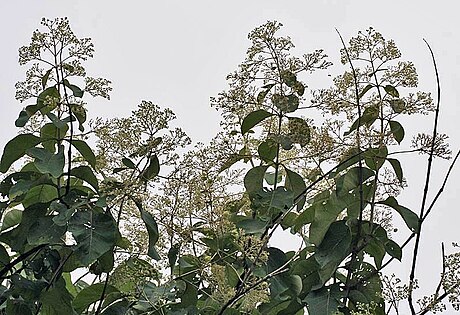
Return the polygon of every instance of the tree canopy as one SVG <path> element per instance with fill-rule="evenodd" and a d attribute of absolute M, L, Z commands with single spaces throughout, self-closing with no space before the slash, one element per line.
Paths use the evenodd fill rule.
<path fill-rule="evenodd" d="M 251 31 L 245 60 L 227 77 L 228 89 L 211 98 L 211 104 L 221 115 L 221 131 L 207 144 L 191 145 L 191 140 L 181 128 L 171 127 L 176 114 L 149 101 L 142 101 L 131 116 L 87 121 L 87 103 L 95 96 L 109 99 L 111 81 L 88 76 L 83 63 L 94 55 L 92 40 L 75 36 L 65 17 L 52 20 L 42 19 L 42 30 L 34 30 L 30 44 L 19 49 L 19 64 L 30 66 L 23 82 L 16 83 L 16 99 L 27 104 L 14 122 L 20 133 L 6 144 L 0 163 L 1 224 L 0 237 L 0 314 L 252 314 L 315 314 L 399 314 L 401 302 L 406 300 L 412 315 L 444 310 L 447 299 L 457 311 L 460 282 L 458 253 L 443 255 L 439 284 L 432 295 L 415 300 L 418 249 L 424 224 L 441 194 L 459 154 L 455 155 L 444 181 L 433 200 L 427 199 L 434 157 L 451 159 L 447 136 L 437 131 L 440 85 L 434 102 L 430 93 L 417 90 L 418 77 L 414 64 L 402 59 L 398 46 L 371 27 L 345 42 L 339 33 L 342 63 L 348 69 L 333 78 L 329 88 L 310 91 L 308 87 L 316 72 L 331 68 L 332 63 L 321 49 L 295 57 L 291 38 L 277 35 L 283 24 L 272 20 Z M 399 157 L 403 154 L 423 154 L 429 157 L 421 209 L 416 211 L 398 201 L 399 194 L 407 184 Z M 433 134 L 416 134 L 409 147 L 403 123 L 405 116 L 434 114 Z M 403 281 L 385 273 L 385 267 L 407 254 L 412 255 L 410 278 Z M 288 252 L 270 242 L 279 229 L 296 236 L 300 247 Z M 405 225 L 407 240 L 399 245 L 395 240 L 393 217 L 399 217 Z"/>

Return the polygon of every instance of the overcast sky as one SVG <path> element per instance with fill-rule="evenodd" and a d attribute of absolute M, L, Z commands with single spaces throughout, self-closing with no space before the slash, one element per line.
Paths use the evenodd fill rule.
<path fill-rule="evenodd" d="M 89 101 L 88 110 L 91 116 L 113 117 L 129 114 L 143 100 L 150 100 L 159 105 L 172 108 L 178 117 L 177 123 L 196 141 L 207 142 L 218 129 L 218 114 L 209 105 L 209 97 L 226 88 L 225 78 L 243 59 L 249 43 L 247 35 L 252 29 L 268 20 L 277 20 L 285 24 L 282 33 L 291 37 L 299 54 L 322 47 L 336 65 L 328 71 L 333 75 L 344 71 L 337 58 L 341 45 L 334 28 L 339 29 L 345 40 L 372 25 L 386 37 L 394 39 L 404 58 L 414 62 L 419 74 L 420 90 L 435 92 L 435 80 L 430 56 L 422 39 L 427 39 L 436 54 L 442 86 L 442 102 L 440 124 L 440 132 L 450 134 L 451 149 L 455 152 L 460 146 L 459 122 L 460 118 L 459 90 L 460 74 L 460 25 L 457 1 L 365 1 L 357 0 L 273 1 L 269 0 L 251 1 L 100 1 L 0 1 L 1 52 L 0 57 L 0 148 L 17 133 L 13 123 L 22 107 L 14 98 L 14 83 L 24 79 L 25 68 L 18 66 L 18 47 L 29 43 L 31 32 L 37 28 L 42 17 L 52 18 L 67 16 L 77 37 L 91 37 L 95 46 L 95 58 L 86 64 L 88 75 L 105 77 L 114 83 L 110 102 L 102 100 Z M 458 204 L 460 173 L 460 164 L 455 170 L 450 182 L 432 216 L 425 226 L 419 272 L 420 282 L 434 288 L 441 265 L 440 244 L 443 240 L 449 249 L 451 241 L 460 241 L 459 227 L 460 211 Z M 402 194 L 402 203 L 415 211 L 419 211 L 426 158 L 405 159 L 405 173 L 410 187 Z M 430 119 L 411 117 L 405 131 L 412 134 L 421 131 L 431 131 Z M 439 185 L 449 164 L 436 159 L 432 192 Z M 403 275 L 409 262 L 408 252 L 403 264 L 395 265 L 392 270 Z M 306 82 L 310 86 L 315 86 L 315 82 Z M 403 239 L 402 233 L 395 238 Z"/>

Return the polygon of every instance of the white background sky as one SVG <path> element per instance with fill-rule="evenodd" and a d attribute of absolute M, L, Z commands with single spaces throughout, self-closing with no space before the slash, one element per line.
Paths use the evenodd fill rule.
<path fill-rule="evenodd" d="M 196 141 L 207 142 L 218 129 L 219 116 L 209 105 L 209 98 L 226 88 L 225 78 L 243 59 L 249 43 L 246 36 L 252 29 L 268 20 L 278 20 L 284 24 L 282 34 L 290 36 L 295 44 L 297 55 L 322 47 L 336 65 L 327 71 L 333 75 L 344 71 L 337 58 L 341 44 L 334 29 L 338 28 L 346 40 L 372 25 L 386 37 L 394 39 L 404 58 L 414 62 L 419 74 L 420 90 L 436 92 L 431 56 L 421 38 L 428 39 L 436 55 L 442 86 L 442 102 L 439 132 L 450 134 L 451 149 L 455 152 L 460 146 L 459 124 L 460 120 L 460 21 L 458 14 L 460 7 L 455 0 L 425 1 L 372 1 L 353 0 L 277 1 L 266 0 L 250 1 L 105 1 L 0 1 L 0 27 L 1 40 L 0 65 L 0 149 L 17 133 L 13 123 L 22 107 L 14 98 L 14 83 L 24 79 L 25 68 L 18 66 L 18 48 L 29 43 L 32 31 L 37 28 L 42 17 L 52 18 L 67 16 L 77 37 L 91 37 L 95 46 L 95 58 L 86 64 L 88 75 L 105 77 L 114 83 L 110 101 L 88 99 L 88 111 L 91 116 L 113 117 L 127 115 L 143 100 L 150 100 L 162 106 L 172 108 L 178 117 L 177 123 Z M 452 241 L 460 242 L 459 226 L 460 214 L 458 199 L 460 192 L 460 164 L 454 171 L 450 182 L 433 214 L 424 227 L 423 245 L 418 275 L 422 285 L 434 290 L 441 266 L 440 242 L 444 241 L 449 249 Z M 418 213 L 423 185 L 426 159 L 421 156 L 403 160 L 409 187 L 401 197 L 401 203 Z M 405 122 L 406 146 L 410 141 L 410 134 L 431 130 L 430 119 L 412 117 Z M 435 159 L 433 190 L 439 185 L 449 164 Z M 408 268 L 410 255 L 406 253 L 402 264 L 395 264 L 390 271 L 404 275 Z M 403 229 L 394 235 L 398 239 L 403 239 Z M 306 82 L 311 87 L 319 85 L 314 82 Z"/>

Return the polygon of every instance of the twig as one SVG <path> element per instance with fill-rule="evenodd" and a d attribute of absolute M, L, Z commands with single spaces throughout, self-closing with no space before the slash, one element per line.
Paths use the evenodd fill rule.
<path fill-rule="evenodd" d="M 423 221 L 423 218 L 425 214 L 425 208 L 428 192 L 431 175 L 432 164 L 433 160 L 434 152 L 435 141 L 437 134 L 437 129 L 439 114 L 441 91 L 439 76 L 436 62 L 434 54 L 428 42 L 424 38 L 424 41 L 428 47 L 431 54 L 433 64 L 435 72 L 437 85 L 437 101 L 434 122 L 432 140 L 428 162 L 426 174 L 425 184 L 421 207 L 419 217 L 419 222 L 416 237 L 416 239 L 413 251 L 413 256 L 411 270 L 409 278 L 409 286 L 408 301 L 411 312 L 412 315 L 416 314 L 414 306 L 413 297 L 413 283 L 415 278 L 415 274 L 419 248 L 420 244 L 420 238 Z"/>

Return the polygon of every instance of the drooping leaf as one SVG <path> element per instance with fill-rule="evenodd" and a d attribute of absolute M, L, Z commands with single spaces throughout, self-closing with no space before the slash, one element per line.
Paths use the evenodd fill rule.
<path fill-rule="evenodd" d="M 98 275 L 111 272 L 114 266 L 114 249 L 113 247 L 110 249 L 96 260 L 90 267 L 89 269 L 93 274 Z"/>
<path fill-rule="evenodd" d="M 46 88 L 47 82 L 52 70 L 54 69 L 52 67 L 50 70 L 49 68 L 43 76 L 42 79 L 42 88 L 44 89 Z"/>
<path fill-rule="evenodd" d="M 352 237 L 351 232 L 345 221 L 336 221 L 331 224 L 321 243 L 318 247 L 314 256 L 321 268 L 320 276 L 323 283 L 329 280 L 332 275 L 329 271 L 331 269 L 333 273 L 343 260 L 351 251 L 351 245 Z"/>
<path fill-rule="evenodd" d="M 0 164 L 0 172 L 4 173 L 7 172 L 11 165 L 20 158 L 25 155 L 27 150 L 34 147 L 41 142 L 41 138 L 36 136 L 32 134 L 20 134 L 8 142 L 5 147 L 3 153 Z"/>
<path fill-rule="evenodd" d="M 79 98 L 83 97 L 84 91 L 79 88 L 78 86 L 70 84 L 68 80 L 66 79 L 64 79 L 64 85 L 70 89 L 75 97 L 79 97 Z"/>
<path fill-rule="evenodd" d="M 6 213 L 2 219 L 1 231 L 4 231 L 20 223 L 22 218 L 23 211 L 18 209 L 12 209 L 7 212 Z"/>
<path fill-rule="evenodd" d="M 402 250 L 400 246 L 395 242 L 392 240 L 388 239 L 388 240 L 384 245 L 386 252 L 391 256 L 401 261 L 402 257 Z"/>
<path fill-rule="evenodd" d="M 360 126 L 365 126 L 370 127 L 375 121 L 379 116 L 379 106 L 377 105 L 373 105 L 366 108 L 360 118 L 358 117 L 347 132 L 344 133 L 344 136 L 348 136 L 350 134 Z"/>
<path fill-rule="evenodd" d="M 250 219 L 245 219 L 238 222 L 237 222 L 236 226 L 239 228 L 244 229 L 247 234 L 259 234 L 264 232 L 267 225 L 267 222 L 256 219 L 248 218 Z"/>
<path fill-rule="evenodd" d="M 78 122 L 79 126 L 79 129 L 82 133 L 84 130 L 84 125 L 83 125 L 87 118 L 86 111 L 85 109 L 82 105 L 78 104 L 73 104 L 70 107 L 72 114 L 74 115 Z"/>
<path fill-rule="evenodd" d="M 392 133 L 395 140 L 400 144 L 403 139 L 405 134 L 404 130 L 402 126 L 399 122 L 395 121 L 391 121 L 389 122 L 391 133 Z"/>
<path fill-rule="evenodd" d="M 79 210 L 73 215 L 69 222 L 69 231 L 72 232 L 77 244 L 75 245 L 74 254 L 84 266 L 88 266 L 110 249 L 115 245 L 120 236 L 118 229 L 113 219 L 110 215 L 103 213 L 99 213 L 91 211 L 83 211 Z"/>
<path fill-rule="evenodd" d="M 377 268 L 379 268 L 382 266 L 382 262 L 386 251 L 384 245 L 380 240 L 376 239 L 372 239 L 372 240 L 368 242 L 364 249 L 364 251 L 374 258 L 374 261 Z"/>
<path fill-rule="evenodd" d="M 409 209 L 405 207 L 398 204 L 397 200 L 393 197 L 389 197 L 385 200 L 380 202 L 380 203 L 388 206 L 396 210 L 401 216 L 405 222 L 406 224 L 412 232 L 418 233 L 419 225 L 419 219 L 417 215 Z"/>
<path fill-rule="evenodd" d="M 358 98 L 359 99 L 360 99 L 374 86 L 371 84 L 369 84 L 365 86 L 363 90 L 359 93 Z"/>
<path fill-rule="evenodd" d="M 159 174 L 160 168 L 160 163 L 158 159 L 157 155 L 154 155 L 150 157 L 149 164 L 145 169 L 140 175 L 140 177 L 143 181 L 147 181 L 155 177 Z"/>
<path fill-rule="evenodd" d="M 18 118 L 16 119 L 15 124 L 16 127 L 24 127 L 28 121 L 30 117 L 28 113 L 24 110 L 23 109 L 20 113 Z"/>
<path fill-rule="evenodd" d="M 135 203 L 141 215 L 141 218 L 146 226 L 149 237 L 149 244 L 148 255 L 152 258 L 156 260 L 160 260 L 161 258 L 155 248 L 155 246 L 159 238 L 158 226 L 155 220 L 152 215 L 148 212 L 144 210 L 142 203 L 140 201 L 134 200 Z"/>
<path fill-rule="evenodd" d="M 244 117 L 241 127 L 241 133 L 244 135 L 246 133 L 259 123 L 265 119 L 274 115 L 274 114 L 268 112 L 262 109 L 249 113 L 245 118 Z"/>
<path fill-rule="evenodd" d="M 60 95 L 58 90 L 55 85 L 51 87 L 47 88 L 43 91 L 41 92 L 37 98 L 37 108 L 42 114 L 46 114 L 52 111 L 57 106 L 58 102 L 60 99 Z"/>
<path fill-rule="evenodd" d="M 71 175 L 83 180 L 89 184 L 90 184 L 97 192 L 99 188 L 98 184 L 98 181 L 91 168 L 87 166 L 84 165 L 73 168 L 71 171 Z"/>
<path fill-rule="evenodd" d="M 81 140 L 72 140 L 71 143 L 80 153 L 82 156 L 89 164 L 91 166 L 94 168 L 96 164 L 96 158 L 92 150 L 85 141 Z"/>
<path fill-rule="evenodd" d="M 399 161 L 400 160 L 390 158 L 386 159 L 389 161 L 397 177 L 399 182 L 402 184 L 403 180 L 403 173 L 401 165 Z"/>
<path fill-rule="evenodd" d="M 304 179 L 297 173 L 290 170 L 286 168 L 285 170 L 286 172 L 286 180 L 285 185 L 287 189 L 293 192 L 295 200 L 293 201 L 297 202 L 297 211 L 301 211 L 305 203 L 305 196 L 302 196 L 306 189 L 306 185 Z"/>
<path fill-rule="evenodd" d="M 175 273 L 174 272 L 174 268 L 177 261 L 178 256 L 179 252 L 179 246 L 180 245 L 176 244 L 172 246 L 171 247 L 168 252 L 168 257 L 169 265 L 171 270 L 171 274 Z"/>

